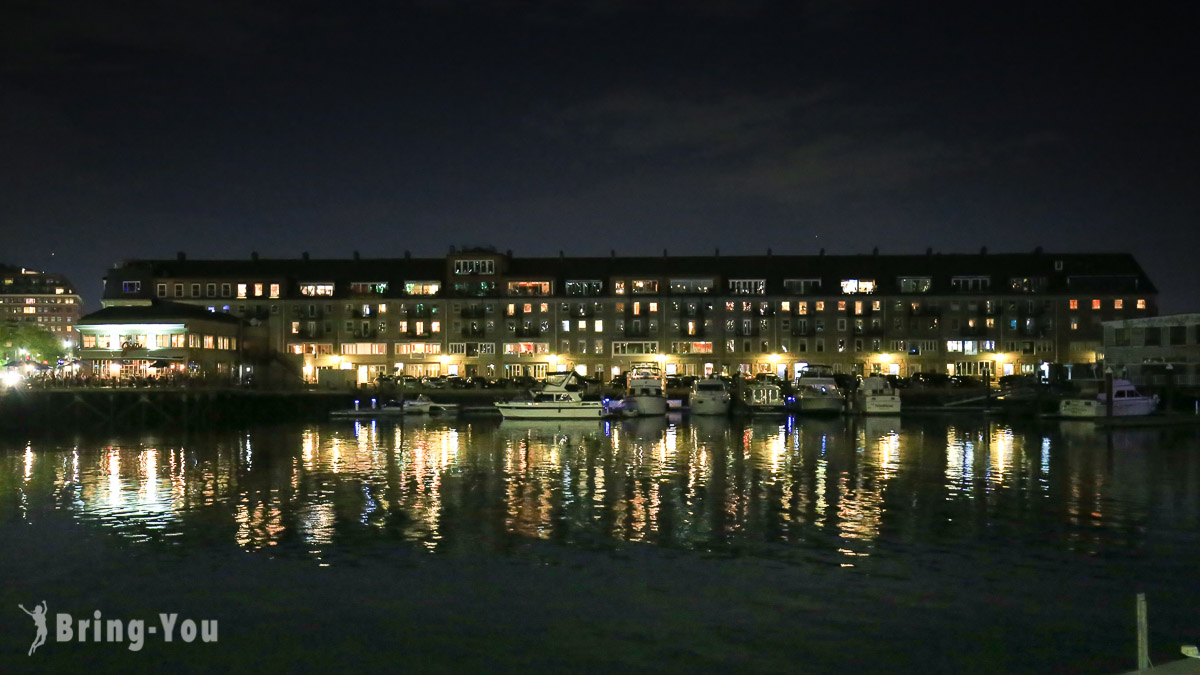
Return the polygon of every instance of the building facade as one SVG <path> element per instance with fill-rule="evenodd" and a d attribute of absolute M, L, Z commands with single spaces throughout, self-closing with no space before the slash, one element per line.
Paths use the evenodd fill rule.
<path fill-rule="evenodd" d="M 1170 377 L 1175 384 L 1192 388 L 1200 387 L 1200 314 L 1192 313 L 1109 321 L 1104 323 L 1103 353 L 1105 366 L 1113 369 L 1114 374 L 1140 384 L 1162 385 Z"/>
<path fill-rule="evenodd" d="M 61 275 L 5 265 L 0 268 L 0 321 L 37 326 L 65 340 L 75 341 L 77 337 L 75 327 L 82 314 L 82 299 L 70 282 Z"/>
<path fill-rule="evenodd" d="M 214 313 L 193 305 L 155 300 L 143 303 L 111 306 L 84 316 L 78 326 L 81 341 L 79 353 L 85 372 L 96 376 L 118 379 L 182 376 L 232 380 L 240 374 L 243 320 L 226 313 Z"/>
<path fill-rule="evenodd" d="M 1129 254 L 1009 254 L 947 255 L 777 256 L 597 257 L 522 258 L 490 249 L 452 250 L 446 257 L 377 259 L 260 259 L 255 253 L 245 260 L 141 260 L 112 268 L 105 281 L 105 306 L 166 299 L 244 318 L 264 331 L 270 350 L 298 358 L 304 379 L 315 382 L 321 369 L 353 370 L 364 384 L 382 375 L 542 376 L 547 370 L 570 369 L 607 379 L 639 362 L 657 361 L 668 374 L 692 375 L 773 372 L 789 378 L 809 363 L 826 364 L 841 372 L 910 374 L 918 372 L 982 375 L 1034 372 L 1050 364 L 1095 363 L 1102 350 L 1103 321 L 1155 316 L 1157 291 L 1136 261 Z"/>

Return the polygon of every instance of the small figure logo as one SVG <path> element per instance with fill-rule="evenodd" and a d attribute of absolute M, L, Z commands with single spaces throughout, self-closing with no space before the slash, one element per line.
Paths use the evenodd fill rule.
<path fill-rule="evenodd" d="M 35 623 L 37 632 L 34 640 L 28 652 L 29 657 L 33 654 L 37 648 L 45 643 L 48 634 L 48 630 L 46 620 L 48 608 L 46 601 L 44 599 L 40 605 L 36 605 L 33 611 L 28 610 L 19 604 L 18 606 L 21 610 L 30 615 Z"/>

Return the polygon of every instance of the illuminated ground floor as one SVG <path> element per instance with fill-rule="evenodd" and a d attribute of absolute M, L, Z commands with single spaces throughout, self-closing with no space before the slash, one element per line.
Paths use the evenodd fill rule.
<path fill-rule="evenodd" d="M 987 378 L 1018 374 L 1049 374 L 1050 364 L 1045 361 L 1018 359 L 1010 360 L 1006 355 L 992 354 L 948 360 L 944 358 L 877 355 L 870 358 L 847 359 L 821 355 L 808 359 L 799 358 L 794 354 L 755 355 L 749 358 L 717 359 L 709 355 L 630 354 L 605 358 L 573 358 L 550 354 L 538 354 L 527 357 L 471 358 L 458 355 L 439 354 L 413 358 L 411 354 L 403 360 L 385 355 L 357 356 L 325 355 L 305 355 L 302 369 L 306 382 L 316 383 L 323 371 L 346 371 L 344 381 L 367 385 L 383 377 L 435 378 L 444 376 L 481 377 L 490 379 L 528 377 L 539 379 L 549 373 L 569 370 L 605 381 L 631 370 L 638 364 L 654 363 L 666 376 L 731 376 L 738 373 L 747 376 L 763 373 L 773 373 L 783 379 L 792 379 L 811 365 L 825 365 L 835 372 L 856 375 L 886 374 L 907 377 L 919 372 Z"/>

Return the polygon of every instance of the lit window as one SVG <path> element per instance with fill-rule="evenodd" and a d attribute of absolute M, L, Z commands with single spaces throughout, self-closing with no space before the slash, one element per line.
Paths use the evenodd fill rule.
<path fill-rule="evenodd" d="M 263 295 L 264 287 L 263 283 L 255 283 L 254 286 L 254 297 L 260 297 Z"/>
<path fill-rule="evenodd" d="M 435 333 L 440 332 L 440 321 L 431 321 L 431 332 Z"/>
<path fill-rule="evenodd" d="M 269 293 L 270 291 L 270 298 L 275 299 L 279 299 L 280 289 L 280 285 L 276 283 L 277 284 L 270 284 Z"/>
<path fill-rule="evenodd" d="M 838 301 L 838 312 L 842 312 L 846 311 L 847 305 L 846 301 Z"/>
<path fill-rule="evenodd" d="M 815 311 L 821 312 L 825 311 L 825 301 L 816 301 Z"/>
<path fill-rule="evenodd" d="M 1073 310 L 1077 310 L 1078 308 L 1078 300 L 1076 299 L 1070 299 L 1069 302 L 1069 309 Z"/>
<path fill-rule="evenodd" d="M 841 282 L 842 294 L 853 294 L 860 293 L 869 294 L 874 292 L 875 284 L 874 280 L 864 280 L 848 279 Z"/>
<path fill-rule="evenodd" d="M 594 323 L 594 331 L 598 333 L 603 332 L 603 320 L 597 319 Z"/>
<path fill-rule="evenodd" d="M 239 283 L 237 286 L 237 299 L 245 299 L 247 296 L 247 284 L 243 283 Z"/>
<path fill-rule="evenodd" d="M 802 301 L 798 303 L 798 315 L 808 315 L 808 301 Z"/>
<path fill-rule="evenodd" d="M 1114 309 L 1118 310 L 1123 309 L 1123 299 L 1115 299 L 1114 302 Z"/>
<path fill-rule="evenodd" d="M 1078 330 L 1079 322 L 1077 318 L 1073 317 L 1070 320 L 1070 326 L 1071 330 Z"/>
<path fill-rule="evenodd" d="M 613 281 L 613 290 L 614 294 L 623 295 L 626 291 L 626 285 L 624 281 Z"/>
<path fill-rule="evenodd" d="M 1101 309 L 1101 300 L 1099 299 L 1093 299 L 1092 302 L 1092 308 L 1093 310 L 1097 310 Z"/>
<path fill-rule="evenodd" d="M 658 311 L 658 306 L 657 302 L 650 302 L 649 305 L 649 312 L 654 313 Z"/>
<path fill-rule="evenodd" d="M 790 312 L 790 301 L 782 301 L 780 304 L 780 311 L 785 312 Z"/>
<path fill-rule="evenodd" d="M 1146 309 L 1146 300 L 1144 299 L 1138 299 L 1136 303 L 1136 308 L 1139 309 Z"/>

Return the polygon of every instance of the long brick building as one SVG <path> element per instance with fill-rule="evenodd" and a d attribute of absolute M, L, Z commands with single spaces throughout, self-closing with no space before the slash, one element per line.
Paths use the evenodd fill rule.
<path fill-rule="evenodd" d="M 105 278 L 105 306 L 164 300 L 193 304 L 248 320 L 272 352 L 288 357 L 306 380 L 314 381 L 321 369 L 353 370 L 361 383 L 383 375 L 541 376 L 548 370 L 569 368 L 606 379 L 638 362 L 658 361 L 669 375 L 775 372 L 787 378 L 809 363 L 827 364 L 844 373 L 942 373 L 976 375 L 1033 372 L 1053 364 L 1092 364 L 1101 350 L 1104 321 L 1155 316 L 1157 290 L 1130 254 L 1009 253 L 829 256 L 825 255 L 688 256 L 523 258 L 491 249 L 452 250 L 444 257 L 266 259 L 253 254 L 242 260 L 136 260 L 116 265 Z"/>

